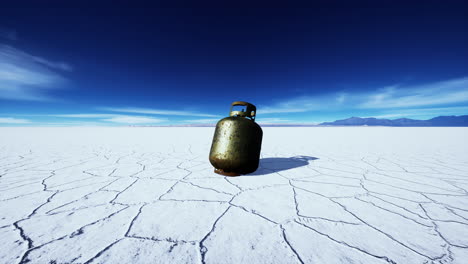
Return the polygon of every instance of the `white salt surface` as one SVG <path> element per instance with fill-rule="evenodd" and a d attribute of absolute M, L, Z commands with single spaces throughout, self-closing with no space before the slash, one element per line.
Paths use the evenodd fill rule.
<path fill-rule="evenodd" d="M 0 128 L 0 263 L 406 263 L 468 263 L 468 128 L 403 128 L 359 127 L 264 128 L 261 167 L 254 174 L 237 177 L 225 177 L 215 174 L 208 158 L 214 128 Z"/>

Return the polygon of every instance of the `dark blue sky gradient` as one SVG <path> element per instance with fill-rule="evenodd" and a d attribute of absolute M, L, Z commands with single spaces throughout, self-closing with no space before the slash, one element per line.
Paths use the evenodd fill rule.
<path fill-rule="evenodd" d="M 300 7 L 255 5 L 251 3 L 244 6 L 198 6 L 194 3 L 176 7 L 139 5 L 118 3 L 82 6 L 56 3 L 14 1 L 2 4 L 0 11 L 0 28 L 5 32 L 15 32 L 16 38 L 0 37 L 0 43 L 20 51 L 52 61 L 65 63 L 72 68 L 66 71 L 49 68 L 66 80 L 52 90 L 45 87 L 37 90 L 48 100 L 26 100 L 19 98 L 0 98 L 0 117 L 22 118 L 35 123 L 58 123 L 72 120 L 101 122 L 99 118 L 84 119 L 62 118 L 41 115 L 80 114 L 109 114 L 167 118 L 162 124 L 177 124 L 203 117 L 198 117 L 116 112 L 105 108 L 140 108 L 205 113 L 224 116 L 231 102 L 237 100 L 250 101 L 259 107 L 259 120 L 262 109 L 282 108 L 277 113 L 264 113 L 265 122 L 318 122 L 353 116 L 386 116 L 424 118 L 438 115 L 437 110 L 424 111 L 424 109 L 451 109 L 440 114 L 468 114 L 468 100 L 451 100 L 441 102 L 383 108 L 361 107 L 368 95 L 370 99 L 386 87 L 396 86 L 398 91 L 392 94 L 392 99 L 421 93 L 424 101 L 424 86 L 458 79 L 462 84 L 448 92 L 463 92 L 468 74 L 468 6 L 462 1 L 375 1 L 367 3 L 327 1 L 304 4 Z M 317 99 L 324 104 L 303 111 L 287 112 L 288 107 L 297 109 L 305 101 L 314 103 Z M 344 100 L 340 106 L 328 102 L 341 94 L 352 101 Z"/>

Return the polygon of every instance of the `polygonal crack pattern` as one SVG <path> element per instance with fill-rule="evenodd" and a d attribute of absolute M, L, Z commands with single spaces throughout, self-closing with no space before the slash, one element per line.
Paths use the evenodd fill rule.
<path fill-rule="evenodd" d="M 237 177 L 225 177 L 215 174 L 207 159 L 212 128 L 180 128 L 166 132 L 166 138 L 151 138 L 136 128 L 125 132 L 143 140 L 154 140 L 153 149 L 140 145 L 121 145 L 117 139 L 90 143 L 77 137 L 72 147 L 61 144 L 45 147 L 55 139 L 53 132 L 43 142 L 25 150 L 13 141 L 0 142 L 0 263 L 285 263 L 462 263 L 468 259 L 468 158 L 464 144 L 452 145 L 448 151 L 441 147 L 451 142 L 438 143 L 439 148 L 430 148 L 421 144 L 410 148 L 389 142 L 380 142 L 378 147 L 365 151 L 356 144 L 345 149 L 339 144 L 321 145 L 306 137 L 300 128 L 290 128 L 288 132 L 300 134 L 308 143 L 281 140 L 284 133 L 268 129 L 271 138 L 265 142 L 259 169 L 254 174 Z M 171 134 L 190 130 L 188 139 L 168 140 Z M 408 133 L 408 142 L 416 141 L 417 133 Z M 368 130 L 361 129 L 364 135 L 353 134 L 354 139 L 368 135 Z M 389 128 L 378 133 L 391 133 Z M 156 134 L 164 128 L 154 128 Z"/>

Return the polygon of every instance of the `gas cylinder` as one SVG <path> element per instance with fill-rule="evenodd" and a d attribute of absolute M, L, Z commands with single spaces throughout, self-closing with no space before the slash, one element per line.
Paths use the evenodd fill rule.
<path fill-rule="evenodd" d="M 242 174 L 246 174 L 251 173 L 257 170 L 259 163 L 262 139 L 263 133 L 261 127 L 255 122 L 256 112 L 256 107 L 252 104 L 241 101 L 232 102 L 229 117 L 222 119 L 217 123 L 211 147 L 209 158 L 210 162 L 214 167 L 216 173 L 227 176 L 238 176 Z M 233 111 L 233 106 L 245 106 L 246 109 L 241 111 Z"/>

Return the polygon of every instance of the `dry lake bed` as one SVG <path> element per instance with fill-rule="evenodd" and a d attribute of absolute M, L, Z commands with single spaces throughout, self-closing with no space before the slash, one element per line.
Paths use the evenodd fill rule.
<path fill-rule="evenodd" d="M 468 128 L 325 127 L 295 128 L 263 128 L 264 134 L 260 167 L 255 173 L 238 177 L 225 177 L 215 174 L 208 158 L 214 128 L 160 128 L 156 127 L 96 128 L 0 128 L 0 263 L 405 263 L 468 263 Z"/>

